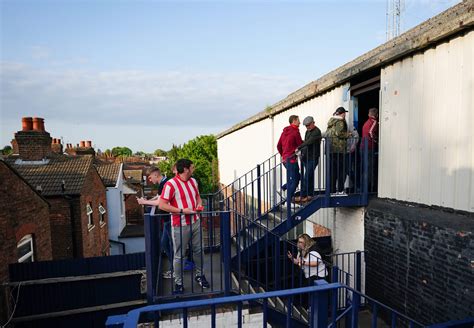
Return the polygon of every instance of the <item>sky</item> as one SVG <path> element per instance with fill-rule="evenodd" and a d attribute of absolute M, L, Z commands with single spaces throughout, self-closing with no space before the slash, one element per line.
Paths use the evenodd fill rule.
<path fill-rule="evenodd" d="M 62 138 L 64 143 L 76 144 L 83 140 L 92 140 L 95 148 L 103 150 L 117 146 L 126 146 L 135 151 L 151 152 L 158 148 L 168 150 L 174 144 L 182 144 L 198 135 L 219 133 L 274 104 L 299 88 L 385 42 L 386 28 L 386 0 L 346 1 L 338 0 L 314 1 L 244 0 L 184 1 L 64 0 L 48 1 L 0 0 L 0 148 L 9 144 L 15 132 L 21 129 L 21 116 L 44 117 L 46 130 L 55 138 Z M 451 0 L 406 0 L 401 26 L 404 31 L 460 2 Z"/>

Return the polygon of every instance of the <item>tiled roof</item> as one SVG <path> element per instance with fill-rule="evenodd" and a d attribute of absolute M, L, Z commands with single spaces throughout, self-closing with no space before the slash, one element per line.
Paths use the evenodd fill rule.
<path fill-rule="evenodd" d="M 142 179 L 142 170 L 124 170 L 124 175 L 128 182 L 133 183 L 141 183 Z"/>
<path fill-rule="evenodd" d="M 106 187 L 112 187 L 116 186 L 119 176 L 122 163 L 110 163 L 104 164 L 106 163 L 102 164 L 96 164 L 97 169 L 100 176 L 103 182 Z"/>
<path fill-rule="evenodd" d="M 15 170 L 6 160 L 5 162 L 6 156 L 2 158 L 0 158 L 0 165 L 3 165 L 10 170 L 20 179 L 29 187 L 31 188 L 34 193 L 35 193 L 44 201 L 49 205 L 49 204 L 45 198 L 26 180 L 19 174 L 17 170 Z"/>
<path fill-rule="evenodd" d="M 30 164 L 26 162 L 20 163 L 17 162 L 17 157 L 8 157 L 7 162 L 35 189 L 41 185 L 41 195 L 46 196 L 61 195 L 65 194 L 70 195 L 78 195 L 81 191 L 88 172 L 93 163 L 93 157 L 88 154 L 83 156 L 62 156 L 52 157 L 44 164 Z M 63 193 L 62 187 L 63 180 L 65 189 Z"/>

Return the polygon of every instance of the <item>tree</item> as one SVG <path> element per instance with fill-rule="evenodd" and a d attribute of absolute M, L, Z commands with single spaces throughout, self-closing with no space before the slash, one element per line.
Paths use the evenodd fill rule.
<path fill-rule="evenodd" d="M 112 150 L 112 155 L 116 157 L 128 157 L 132 156 L 132 150 L 127 147 L 114 147 Z"/>
<path fill-rule="evenodd" d="M 172 176 L 171 168 L 178 159 L 183 158 L 190 159 L 194 164 L 196 168 L 193 176 L 195 177 L 199 184 L 201 193 L 210 193 L 216 191 L 218 186 L 217 163 L 217 142 L 215 136 L 211 135 L 206 135 L 202 136 L 199 136 L 189 141 L 182 146 L 173 145 L 172 149 L 167 152 L 168 160 L 163 161 L 158 164 L 161 170 L 169 176 Z"/>
<path fill-rule="evenodd" d="M 11 146 L 7 145 L 1 150 L 1 154 L 4 155 L 11 155 L 13 152 L 13 150 Z"/>
<path fill-rule="evenodd" d="M 167 152 L 161 149 L 157 149 L 154 151 L 154 155 L 156 156 L 163 157 L 163 156 L 165 157 L 167 156 Z"/>

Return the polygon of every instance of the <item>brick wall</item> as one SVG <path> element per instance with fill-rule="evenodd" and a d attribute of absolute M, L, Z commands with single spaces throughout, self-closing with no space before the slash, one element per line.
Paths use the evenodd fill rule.
<path fill-rule="evenodd" d="M 53 254 L 53 259 L 56 260 L 65 259 L 74 257 L 72 237 L 71 210 L 70 201 L 62 197 L 49 197 L 48 201 L 51 205 L 50 212 L 51 234 Z"/>
<path fill-rule="evenodd" d="M 107 208 L 106 197 L 106 189 L 99 175 L 94 167 L 91 167 L 88 173 L 81 193 L 79 210 L 81 220 L 76 222 L 77 230 L 81 232 L 77 237 L 78 241 L 81 245 L 80 253 L 78 253 L 80 257 L 88 257 L 108 255 L 110 254 L 108 235 L 108 216 L 106 212 L 104 219 L 104 224 L 100 225 L 98 207 L 101 202 L 104 208 Z M 88 219 L 86 211 L 86 205 L 90 202 L 93 210 L 92 218 L 93 220 L 93 228 L 88 227 Z"/>
<path fill-rule="evenodd" d="M 474 226 L 474 217 L 472 213 L 462 214 L 410 204 L 378 199 L 371 201 L 365 216 L 365 248 L 368 252 L 366 259 L 366 290 L 367 294 L 401 311 L 425 324 L 441 322 L 473 316 L 474 310 L 474 240 L 473 236 Z"/>
<path fill-rule="evenodd" d="M 21 159 L 26 160 L 40 160 L 51 154 L 51 145 L 52 139 L 50 136 L 50 134 L 44 131 L 19 131 L 15 133 L 15 137 L 18 147 L 18 149 Z"/>
<path fill-rule="evenodd" d="M 34 256 L 36 261 L 51 260 L 52 256 L 51 243 L 51 234 L 49 220 L 49 204 L 35 192 L 17 175 L 7 166 L 4 162 L 0 161 L 0 272 L 0 283 L 8 280 L 8 264 L 17 262 L 17 244 L 25 235 L 32 234 L 33 238 Z M 0 322 L 6 322 L 6 314 L 4 290 L 0 287 Z"/>

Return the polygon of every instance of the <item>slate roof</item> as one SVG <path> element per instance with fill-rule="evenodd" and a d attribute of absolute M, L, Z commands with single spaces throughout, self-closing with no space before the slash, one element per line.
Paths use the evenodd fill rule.
<path fill-rule="evenodd" d="M 99 174 L 103 182 L 106 187 L 115 187 L 119 178 L 120 171 L 122 163 L 104 163 L 102 164 L 96 164 L 96 167 Z"/>
<path fill-rule="evenodd" d="M 41 196 L 68 195 L 80 195 L 85 179 L 90 168 L 93 164 L 93 157 L 89 155 L 83 156 L 58 156 L 49 158 L 46 164 L 30 164 L 26 162 L 21 163 L 17 161 L 18 157 L 10 157 L 5 161 L 9 164 L 35 189 L 41 185 Z M 62 186 L 64 180 L 65 189 L 63 193 Z"/>
<path fill-rule="evenodd" d="M 142 179 L 142 170 L 140 169 L 136 170 L 124 170 L 124 175 L 128 182 L 133 183 L 141 183 Z"/>

